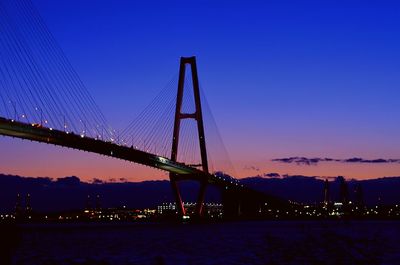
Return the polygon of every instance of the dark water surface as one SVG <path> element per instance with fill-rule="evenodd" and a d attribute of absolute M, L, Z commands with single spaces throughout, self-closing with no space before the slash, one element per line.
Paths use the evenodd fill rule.
<path fill-rule="evenodd" d="M 20 230 L 20 242 L 14 254 L 13 264 L 23 265 L 78 264 L 108 264 L 113 265 L 138 264 L 142 265 L 153 264 L 180 265 L 193 264 L 291 264 L 296 265 L 307 264 L 330 264 L 334 265 L 347 264 L 377 264 L 400 265 L 400 222 L 380 221 L 303 221 L 254 221 L 252 222 L 232 222 L 209 224 L 136 223 L 132 224 L 83 224 L 23 225 Z"/>

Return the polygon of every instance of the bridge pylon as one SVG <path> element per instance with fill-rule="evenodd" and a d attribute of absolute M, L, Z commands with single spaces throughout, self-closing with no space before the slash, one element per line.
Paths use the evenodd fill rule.
<path fill-rule="evenodd" d="M 173 137 L 171 153 L 171 160 L 176 162 L 178 153 L 179 140 L 181 120 L 186 119 L 194 119 L 197 123 L 201 160 L 202 172 L 209 173 L 207 156 L 205 138 L 203 119 L 202 112 L 198 76 L 197 71 L 196 58 L 194 57 L 181 57 L 180 61 L 180 65 L 177 96 L 175 115 Z M 193 90 L 195 106 L 195 113 L 182 113 L 182 107 L 184 90 L 186 67 L 189 66 L 191 70 Z M 185 215 L 185 211 L 182 199 L 177 182 L 180 178 L 178 174 L 170 173 L 170 179 L 177 206 L 177 209 L 180 215 Z M 207 183 L 207 179 L 200 179 L 200 187 L 196 205 L 195 213 L 198 217 L 203 215 L 203 207 Z"/>

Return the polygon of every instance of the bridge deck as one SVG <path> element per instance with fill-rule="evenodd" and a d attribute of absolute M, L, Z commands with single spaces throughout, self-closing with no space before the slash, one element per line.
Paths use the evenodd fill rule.
<path fill-rule="evenodd" d="M 46 143 L 95 153 L 120 159 L 141 164 L 163 170 L 181 175 L 200 175 L 204 177 L 205 173 L 197 169 L 181 163 L 175 162 L 167 158 L 139 150 L 132 147 L 122 146 L 112 142 L 108 142 L 98 139 L 77 135 L 71 132 L 67 133 L 63 131 L 42 127 L 37 127 L 33 125 L 7 119 L 0 118 L 0 135 L 8 136 Z"/>

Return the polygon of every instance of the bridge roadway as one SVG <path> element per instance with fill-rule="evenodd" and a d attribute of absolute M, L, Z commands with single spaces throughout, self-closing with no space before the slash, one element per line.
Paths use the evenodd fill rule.
<path fill-rule="evenodd" d="M 130 147 L 120 145 L 113 142 L 109 142 L 84 136 L 45 127 L 40 127 L 34 124 L 28 124 L 0 117 L 0 135 L 8 136 L 61 146 L 80 150 L 99 154 L 148 166 L 158 169 L 174 173 L 181 179 L 202 179 L 207 178 L 208 183 L 226 186 L 229 188 L 238 187 L 238 182 L 233 180 L 227 180 L 222 177 L 205 173 L 197 168 L 191 167 L 182 163 L 172 161 L 168 158 L 160 156 Z"/>

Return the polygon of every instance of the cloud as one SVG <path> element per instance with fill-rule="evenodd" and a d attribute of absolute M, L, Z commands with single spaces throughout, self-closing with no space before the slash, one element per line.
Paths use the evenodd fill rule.
<path fill-rule="evenodd" d="M 278 173 L 264 173 L 263 176 L 266 177 L 275 178 L 279 178 L 280 176 L 280 174 Z"/>
<path fill-rule="evenodd" d="M 381 159 L 383 158 L 369 160 L 371 159 L 365 159 L 357 157 L 350 158 L 346 159 L 322 158 L 318 158 L 294 157 L 291 157 L 287 158 L 281 158 L 273 159 L 270 161 L 277 162 L 285 163 L 289 164 L 294 163 L 298 165 L 306 165 L 308 166 L 312 165 L 316 165 L 321 162 L 329 162 L 350 163 L 362 163 L 369 164 L 378 163 L 382 164 L 389 163 L 400 163 L 400 159 Z"/>
<path fill-rule="evenodd" d="M 258 167 L 254 166 L 247 166 L 247 164 L 244 168 L 245 170 L 249 170 L 260 171 L 260 169 Z"/>
<path fill-rule="evenodd" d="M 334 161 L 336 162 L 340 161 L 340 160 L 329 158 L 315 158 L 297 157 L 290 157 L 288 158 L 283 158 L 273 159 L 270 161 L 276 162 L 289 163 L 287 164 L 295 163 L 299 165 L 316 165 L 321 162 L 330 162 Z"/>
<path fill-rule="evenodd" d="M 360 158 L 355 157 L 353 158 L 342 160 L 342 162 L 349 163 L 400 163 L 400 159 L 375 159 L 371 160 Z"/>

